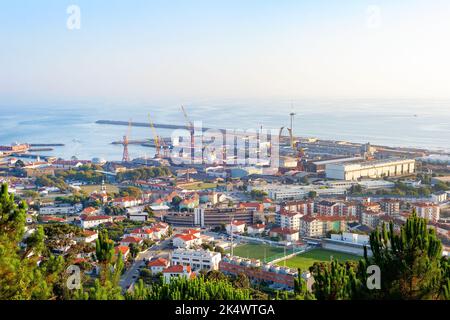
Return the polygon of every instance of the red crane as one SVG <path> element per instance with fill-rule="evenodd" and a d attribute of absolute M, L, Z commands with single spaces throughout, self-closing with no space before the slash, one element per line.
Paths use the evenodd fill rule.
<path fill-rule="evenodd" d="M 122 140 L 123 148 L 123 153 L 122 162 L 130 162 L 129 151 L 128 153 L 129 138 L 131 134 L 131 129 L 132 123 L 131 118 L 129 121 L 127 134 L 123 136 L 123 142 Z"/>

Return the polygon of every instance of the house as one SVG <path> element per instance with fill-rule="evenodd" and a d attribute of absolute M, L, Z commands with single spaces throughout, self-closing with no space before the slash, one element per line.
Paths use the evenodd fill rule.
<path fill-rule="evenodd" d="M 246 224 L 244 221 L 241 221 L 233 220 L 231 223 L 226 225 L 226 230 L 228 234 L 235 233 L 243 233 L 245 232 Z"/>
<path fill-rule="evenodd" d="M 140 199 L 137 199 L 133 197 L 124 197 L 120 198 L 117 198 L 113 200 L 113 205 L 125 208 L 141 205 L 144 202 Z"/>
<path fill-rule="evenodd" d="M 81 227 L 85 229 L 92 228 L 105 223 L 112 223 L 113 219 L 111 216 L 101 215 L 97 216 L 82 216 L 81 223 Z"/>
<path fill-rule="evenodd" d="M 147 266 L 153 275 L 155 274 L 162 273 L 164 269 L 168 268 L 169 266 L 169 261 L 163 258 L 157 258 L 157 259 L 150 261 L 147 262 Z"/>
<path fill-rule="evenodd" d="M 178 234 L 173 237 L 173 246 L 179 248 L 192 248 L 196 246 L 201 245 L 202 241 L 198 236 L 191 234 Z"/>
<path fill-rule="evenodd" d="M 150 229 L 152 228 L 138 228 L 129 232 L 128 236 L 133 237 L 135 237 L 143 239 L 152 239 L 153 237 L 153 231 Z"/>
<path fill-rule="evenodd" d="M 244 208 L 251 211 L 262 212 L 264 211 L 264 206 L 262 203 L 256 202 L 242 202 L 239 204 L 239 208 Z"/>
<path fill-rule="evenodd" d="M 193 277 L 192 271 L 190 266 L 176 265 L 165 268 L 162 272 L 164 278 L 164 282 L 168 283 L 169 282 L 174 278 L 184 277 L 188 278 L 188 279 Z"/>
<path fill-rule="evenodd" d="M 128 246 L 120 245 L 115 247 L 115 255 L 118 256 L 119 252 L 122 254 L 122 257 L 124 261 L 125 261 L 130 253 L 130 250 Z"/>
<path fill-rule="evenodd" d="M 148 213 L 144 211 L 129 211 L 127 214 L 128 219 L 132 220 L 133 221 L 139 221 L 144 222 L 148 220 Z"/>
<path fill-rule="evenodd" d="M 100 212 L 99 209 L 92 207 L 88 207 L 84 209 L 83 208 L 82 214 L 89 215 L 87 216 L 92 215 L 96 215 Z"/>
<path fill-rule="evenodd" d="M 130 246 L 132 244 L 137 245 L 141 245 L 143 243 L 143 239 L 136 237 L 129 236 L 124 238 L 119 242 L 123 246 Z"/>
<path fill-rule="evenodd" d="M 278 227 L 277 227 L 270 230 L 269 235 L 271 237 L 280 237 L 284 240 L 292 242 L 300 240 L 299 239 L 299 231 L 294 229 Z"/>
<path fill-rule="evenodd" d="M 252 235 L 258 235 L 262 234 L 265 230 L 265 224 L 256 224 L 248 226 L 248 233 Z"/>
<path fill-rule="evenodd" d="M 42 216 L 39 218 L 40 222 L 45 223 L 64 223 L 67 221 L 63 218 L 52 216 Z"/>
<path fill-rule="evenodd" d="M 85 243 L 91 243 L 98 239 L 98 233 L 95 231 L 87 230 L 83 230 L 82 235 L 82 236 L 78 238 L 78 241 Z"/>

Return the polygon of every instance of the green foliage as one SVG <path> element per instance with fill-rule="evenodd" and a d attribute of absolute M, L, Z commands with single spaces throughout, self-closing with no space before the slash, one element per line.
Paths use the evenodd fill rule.
<path fill-rule="evenodd" d="M 126 293 L 126 299 L 153 300 L 251 300 L 250 289 L 240 289 L 233 287 L 229 280 L 207 279 L 201 275 L 193 279 L 188 279 L 184 277 L 176 279 L 172 279 L 169 283 L 165 283 L 161 277 L 160 281 L 149 286 L 144 286 L 143 281 L 139 281 L 132 293 Z"/>
<path fill-rule="evenodd" d="M 170 176 L 171 174 L 170 170 L 165 167 L 144 167 L 136 169 L 126 171 L 124 172 L 119 172 L 116 177 L 116 180 L 120 182 L 127 180 L 132 181 L 142 180 L 146 180 L 152 178 Z"/>
<path fill-rule="evenodd" d="M 124 197 L 128 196 L 136 198 L 141 198 L 142 196 L 142 190 L 136 187 L 130 186 L 120 190 L 120 196 Z"/>
<path fill-rule="evenodd" d="M 268 193 L 264 191 L 260 190 L 255 190 L 255 189 L 251 191 L 250 194 L 251 197 L 256 200 L 263 200 L 264 197 L 267 197 Z"/>

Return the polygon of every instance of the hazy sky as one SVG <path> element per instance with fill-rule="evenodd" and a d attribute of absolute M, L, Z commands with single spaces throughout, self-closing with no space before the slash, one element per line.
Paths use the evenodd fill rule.
<path fill-rule="evenodd" d="M 147 0 L 143 1 L 81 0 L 66 1 L 34 0 L 0 0 L 0 104 L 56 102 L 65 103 L 97 101 L 108 102 L 155 102 L 159 100 L 269 98 L 296 99 L 301 97 L 434 98 L 450 98 L 450 0 L 309 0 Z M 69 30 L 66 24 L 68 17 L 67 6 L 77 4 L 81 11 L 81 30 Z"/>

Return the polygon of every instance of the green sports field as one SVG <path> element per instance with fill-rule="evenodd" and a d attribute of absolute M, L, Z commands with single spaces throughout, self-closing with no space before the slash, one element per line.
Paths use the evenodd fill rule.
<path fill-rule="evenodd" d="M 331 257 L 336 260 L 343 262 L 351 260 L 357 261 L 361 259 L 362 257 L 355 255 L 338 252 L 329 250 L 321 249 L 314 249 L 307 252 L 296 256 L 285 261 L 281 261 L 276 264 L 283 266 L 285 265 L 288 267 L 296 269 L 299 268 L 303 270 L 306 270 L 314 264 L 314 262 L 326 262 L 331 260 Z"/>
<path fill-rule="evenodd" d="M 243 244 L 238 246 L 234 248 L 234 255 L 239 256 L 245 258 L 258 259 L 262 261 L 266 258 L 269 260 L 273 260 L 274 256 L 279 256 L 284 254 L 284 248 L 277 247 L 261 244 Z"/>

